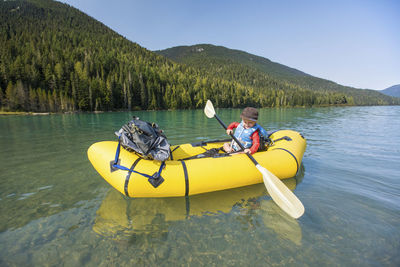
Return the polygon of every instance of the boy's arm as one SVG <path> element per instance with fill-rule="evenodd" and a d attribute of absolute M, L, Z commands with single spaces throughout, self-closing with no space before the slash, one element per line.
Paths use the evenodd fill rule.
<path fill-rule="evenodd" d="M 232 122 L 227 128 L 227 130 L 232 130 L 236 128 L 237 128 L 237 126 L 241 123 L 236 122 Z"/>
<path fill-rule="evenodd" d="M 232 133 L 233 133 L 233 129 L 236 128 L 237 128 L 237 126 L 241 123 L 236 122 L 232 122 L 227 128 L 226 132 L 229 136 L 231 132 Z"/>
<path fill-rule="evenodd" d="M 260 139 L 259 136 L 258 131 L 255 131 L 252 135 L 251 137 L 252 141 L 252 146 L 250 148 L 250 153 L 253 154 L 258 150 L 260 144 L 259 139 Z"/>

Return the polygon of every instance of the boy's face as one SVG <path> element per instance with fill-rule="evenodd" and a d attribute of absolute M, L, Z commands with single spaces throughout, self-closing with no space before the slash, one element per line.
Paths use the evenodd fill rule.
<path fill-rule="evenodd" d="M 245 118 L 242 118 L 243 122 L 243 125 L 245 129 L 248 129 L 254 126 L 256 123 L 255 121 L 249 120 Z"/>

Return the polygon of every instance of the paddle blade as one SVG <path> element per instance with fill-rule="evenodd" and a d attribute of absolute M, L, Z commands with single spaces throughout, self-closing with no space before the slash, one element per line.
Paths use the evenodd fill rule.
<path fill-rule="evenodd" d="M 304 206 L 291 190 L 287 188 L 285 184 L 278 178 L 273 174 L 265 168 L 257 164 L 256 166 L 263 176 L 263 180 L 268 192 L 276 204 L 284 211 L 292 217 L 297 219 L 304 214 Z"/>
<path fill-rule="evenodd" d="M 205 107 L 204 110 L 205 115 L 209 118 L 213 118 L 215 116 L 215 112 L 212 102 L 209 100 L 208 99 Z"/>

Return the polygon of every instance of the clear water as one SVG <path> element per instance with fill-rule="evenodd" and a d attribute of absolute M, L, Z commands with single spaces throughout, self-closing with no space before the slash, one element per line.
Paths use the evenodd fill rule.
<path fill-rule="evenodd" d="M 218 266 L 269 266 L 273 265 L 344 266 L 400 266 L 400 107 L 337 107 L 304 109 L 261 109 L 259 123 L 267 129 L 295 129 L 307 138 L 308 144 L 299 176 L 285 182 L 305 205 L 306 212 L 298 221 L 289 218 L 276 207 L 262 184 L 248 187 L 185 198 L 150 199 L 127 199 L 110 187 L 94 170 L 87 159 L 86 150 L 92 143 L 103 140 L 115 140 L 114 132 L 133 115 L 158 123 L 165 131 L 172 144 L 227 137 L 216 120 L 206 118 L 201 110 L 37 116 L 0 116 L 0 266 Z M 216 110 L 225 123 L 239 119 L 240 110 Z"/>

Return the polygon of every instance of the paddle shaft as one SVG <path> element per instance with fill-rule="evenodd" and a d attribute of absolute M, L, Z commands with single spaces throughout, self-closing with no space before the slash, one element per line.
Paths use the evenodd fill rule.
<path fill-rule="evenodd" d="M 239 145 L 242 150 L 246 149 L 243 146 L 237 139 L 233 134 L 231 131 L 230 135 L 235 142 Z M 214 115 L 214 116 L 217 120 L 224 128 L 226 131 L 227 129 L 227 127 L 221 119 L 215 114 Z M 247 153 L 246 154 L 252 161 L 255 165 L 258 165 L 258 163 L 251 154 Z"/>

